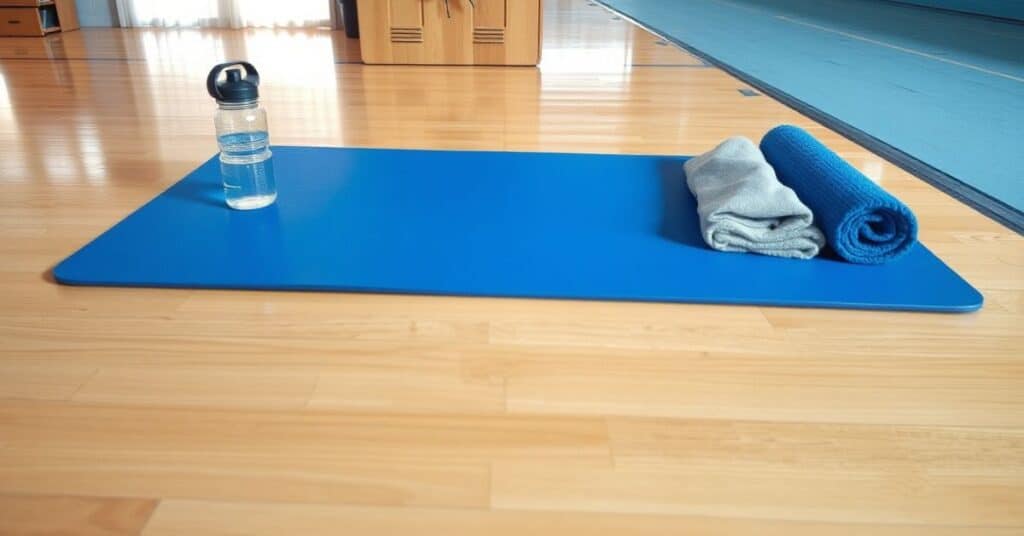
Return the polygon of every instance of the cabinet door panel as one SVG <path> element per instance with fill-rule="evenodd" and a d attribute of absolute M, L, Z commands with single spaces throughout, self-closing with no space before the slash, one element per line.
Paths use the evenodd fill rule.
<path fill-rule="evenodd" d="M 361 0 L 359 13 L 362 38 L 363 60 L 368 63 L 445 64 L 535 65 L 539 59 L 540 0 L 475 0 L 475 6 L 468 0 Z"/>

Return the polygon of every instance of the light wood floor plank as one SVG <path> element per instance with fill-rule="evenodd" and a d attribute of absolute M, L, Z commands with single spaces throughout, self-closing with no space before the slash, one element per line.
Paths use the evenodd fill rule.
<path fill-rule="evenodd" d="M 723 474 L 741 475 L 746 472 L 813 474 L 846 473 L 854 480 L 860 475 L 915 479 L 919 477 L 976 477 L 1024 486 L 1024 432 L 1018 429 L 868 425 L 744 422 L 708 420 L 632 419 L 614 418 L 608 421 L 616 469 L 660 469 L 703 471 L 711 467 Z"/>
<path fill-rule="evenodd" d="M 210 407 L 229 408 L 300 409 L 307 406 L 316 387 L 319 375 L 314 371 L 264 366 L 257 367 L 171 366 L 148 365 L 127 367 L 102 367 L 70 398 L 75 402 L 129 405 Z"/>
<path fill-rule="evenodd" d="M 828 351 L 815 351 L 809 341 L 826 337 L 818 331 L 795 335 L 809 342 L 802 348 L 796 345 L 787 357 L 709 352 L 648 353 L 624 351 L 604 352 L 601 359 L 592 359 L 593 353 L 537 352 L 502 361 L 481 359 L 476 362 L 482 373 L 490 369 L 507 375 L 507 401 L 509 412 L 524 413 L 648 416 L 806 422 L 955 425 L 960 426 L 1024 426 L 1024 379 L 1020 360 L 1013 356 L 993 358 L 984 355 L 942 356 L 863 355 L 833 355 Z M 857 337 L 851 337 L 848 348 L 837 348 L 843 353 L 857 354 Z"/>
<path fill-rule="evenodd" d="M 105 496 L 117 493 L 130 497 L 158 497 L 167 498 L 386 505 L 396 506 L 417 505 L 461 507 L 485 507 L 488 503 L 489 472 L 487 465 L 471 463 L 424 463 L 355 459 L 348 457 L 289 458 L 287 452 L 247 454 L 243 444 L 233 449 L 177 452 L 164 448 L 131 451 L 116 449 L 90 450 L 80 447 L 5 447 L 0 458 L 0 491 L 7 493 L 51 494 L 60 492 L 88 496 Z"/>
<path fill-rule="evenodd" d="M 205 499 L 397 505 L 413 504 L 480 508 L 489 504 L 489 463 L 500 460 L 537 460 L 542 463 L 610 466 L 610 456 L 604 419 L 552 419 L 354 415 L 317 413 L 140 409 L 56 404 L 46 405 L 9 403 L 0 407 L 0 426 L 8 440 L 0 452 L 0 491 L 16 493 L 60 493 Z"/>
<path fill-rule="evenodd" d="M 324 370 L 319 374 L 317 386 L 306 407 L 313 409 L 329 409 L 334 410 L 419 413 L 469 413 L 502 414 L 505 409 L 504 379 L 493 377 L 466 377 L 459 363 L 427 367 L 391 369 L 381 367 L 375 370 L 331 369 Z"/>
<path fill-rule="evenodd" d="M 147 536 L 226 536 L 233 535 L 266 536 L 279 534 L 334 535 L 340 531 L 367 536 L 412 534 L 447 536 L 518 536 L 526 534 L 537 536 L 574 534 L 600 536 L 672 536 L 683 534 L 718 536 L 757 534 L 768 536 L 816 536 L 822 534 L 837 534 L 849 536 L 956 536 L 977 535 L 1008 536 L 1015 533 L 1012 529 L 969 527 L 946 528 L 933 526 L 811 523 L 752 519 L 728 519 L 707 517 L 563 512 L 497 511 L 410 508 L 404 509 L 321 505 L 229 503 L 169 500 L 161 503 L 143 534 Z"/>
<path fill-rule="evenodd" d="M 0 494 L 0 534 L 7 536 L 76 535 L 85 536 L 124 536 L 140 534 L 157 505 L 157 501 L 150 499 L 64 496 L 60 495 L 18 495 Z"/>
<path fill-rule="evenodd" d="M 611 461 L 604 418 L 529 417 L 472 415 L 452 416 L 356 414 L 325 412 L 165 409 L 55 404 L 11 403 L 0 406 L 0 418 L 8 448 L 82 449 L 89 452 L 108 451 L 200 456 L 205 452 L 273 457 L 290 448 L 296 459 L 355 459 L 435 463 L 487 463 L 499 460 L 544 460 L 554 463 L 570 461 L 606 466 Z M 290 461 L 282 455 L 281 464 Z"/>
<path fill-rule="evenodd" d="M 955 474 L 914 473 L 907 469 L 871 474 L 840 470 L 816 471 L 724 470 L 723 464 L 708 464 L 700 469 L 678 468 L 668 464 L 653 469 L 577 467 L 567 466 L 552 467 L 529 463 L 500 463 L 495 465 L 492 483 L 492 503 L 494 508 L 714 516 L 732 518 L 748 517 L 844 523 L 907 523 L 955 526 L 964 524 L 997 527 L 1020 527 L 1024 490 L 1019 475 Z"/>
<path fill-rule="evenodd" d="M 98 368 L 89 364 L 63 363 L 57 366 L 53 366 L 33 360 L 0 360 L 0 400 L 5 399 L 68 400 L 90 379 L 98 372 Z"/>

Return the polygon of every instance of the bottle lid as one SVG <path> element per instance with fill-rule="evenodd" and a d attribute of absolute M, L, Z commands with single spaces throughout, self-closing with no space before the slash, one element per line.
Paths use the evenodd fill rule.
<path fill-rule="evenodd" d="M 258 72 L 252 64 L 242 61 L 236 61 L 219 64 L 213 67 L 207 78 L 207 88 L 210 95 L 219 103 L 242 103 L 255 101 L 259 98 L 258 86 L 260 81 Z M 220 79 L 223 72 L 225 75 L 224 80 Z"/>

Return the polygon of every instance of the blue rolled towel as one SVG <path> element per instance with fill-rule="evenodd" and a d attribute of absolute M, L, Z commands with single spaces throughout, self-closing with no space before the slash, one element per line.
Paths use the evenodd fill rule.
<path fill-rule="evenodd" d="M 814 213 L 815 222 L 824 233 L 831 248 L 842 258 L 850 262 L 865 264 L 879 264 L 895 260 L 910 250 L 917 238 L 917 220 L 907 206 L 881 188 L 805 131 L 795 126 L 783 125 L 770 130 L 761 141 L 760 148 L 782 183 L 794 190 L 799 197 Z"/>

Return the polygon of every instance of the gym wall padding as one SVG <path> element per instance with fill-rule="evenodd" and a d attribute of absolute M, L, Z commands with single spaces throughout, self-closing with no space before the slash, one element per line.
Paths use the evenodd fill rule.
<path fill-rule="evenodd" d="M 867 0 L 871 1 L 890 1 L 898 3 L 911 4 L 926 7 L 956 11 L 966 13 L 990 16 L 1015 20 L 1024 22 L 1024 0 Z"/>

